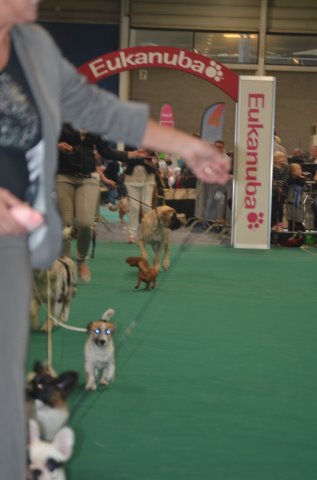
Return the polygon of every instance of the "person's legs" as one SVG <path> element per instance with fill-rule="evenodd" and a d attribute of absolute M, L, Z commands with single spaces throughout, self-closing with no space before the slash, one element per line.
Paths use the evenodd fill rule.
<path fill-rule="evenodd" d="M 25 359 L 28 337 L 31 288 L 31 270 L 29 262 L 29 256 L 26 239 L 15 237 L 0 237 L 0 313 L 2 332 L 0 339 L 0 394 L 1 398 L 0 409 L 0 480 L 26 480 L 26 444 L 27 440 L 26 431 L 25 402 Z"/>
<path fill-rule="evenodd" d="M 144 214 L 152 209 L 152 201 L 153 197 L 154 185 L 152 184 L 145 184 L 142 188 L 141 193 L 142 209 Z"/>
<path fill-rule="evenodd" d="M 276 195 L 272 195 L 271 215 L 271 228 L 274 227 L 276 227 L 279 222 L 278 215 L 278 200 Z"/>
<path fill-rule="evenodd" d="M 279 199 L 278 214 L 278 221 L 280 230 L 283 230 L 283 222 L 284 212 L 285 196 L 281 195 Z"/>
<path fill-rule="evenodd" d="M 99 198 L 99 181 L 95 176 L 94 177 L 81 179 L 81 183 L 76 190 L 75 199 L 75 212 L 77 231 L 77 260 L 79 268 L 79 273 L 81 278 L 84 282 L 88 282 L 90 279 L 90 273 L 86 261 L 90 255 L 88 254 L 92 236 L 92 231 L 97 205 Z"/>
<path fill-rule="evenodd" d="M 115 188 L 110 188 L 108 192 L 108 200 L 112 205 L 116 205 L 117 195 L 117 189 Z"/>
<path fill-rule="evenodd" d="M 66 175 L 57 175 L 56 184 L 58 202 L 58 206 L 64 227 L 73 227 L 75 210 L 74 209 L 74 203 L 75 195 L 77 184 L 76 178 Z M 70 257 L 71 253 L 71 237 L 67 236 L 63 241 L 63 249 L 60 255 Z"/>
<path fill-rule="evenodd" d="M 317 195 L 314 195 L 313 200 L 312 206 L 314 218 L 314 229 L 317 230 Z"/>
<path fill-rule="evenodd" d="M 139 221 L 140 202 L 141 198 L 141 189 L 142 187 L 130 185 L 131 184 L 126 184 L 128 192 L 129 202 L 129 208 L 128 217 L 129 221 L 128 228 L 129 243 L 134 243 L 138 227 Z"/>

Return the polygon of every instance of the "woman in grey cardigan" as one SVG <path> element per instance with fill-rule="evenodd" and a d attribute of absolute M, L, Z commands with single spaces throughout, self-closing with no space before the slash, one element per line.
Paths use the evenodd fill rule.
<path fill-rule="evenodd" d="M 59 253 L 61 245 L 61 223 L 56 209 L 55 176 L 58 139 L 62 122 L 69 122 L 77 129 L 82 128 L 108 137 L 111 141 L 122 141 L 130 145 L 143 146 L 156 150 L 179 154 L 203 181 L 225 183 L 228 178 L 228 166 L 212 147 L 182 132 L 162 127 L 148 117 L 147 105 L 120 102 L 115 96 L 87 83 L 62 56 L 51 38 L 40 27 L 26 24 L 36 21 L 38 0 L 0 0 L 0 138 L 1 160 L 0 189 L 0 312 L 2 331 L 0 342 L 1 407 L 0 418 L 0 480 L 25 480 L 25 470 L 24 364 L 27 345 L 31 280 L 31 268 L 47 268 Z M 26 218 L 12 215 L 26 202 L 42 215 L 42 224 L 34 230 Z"/>

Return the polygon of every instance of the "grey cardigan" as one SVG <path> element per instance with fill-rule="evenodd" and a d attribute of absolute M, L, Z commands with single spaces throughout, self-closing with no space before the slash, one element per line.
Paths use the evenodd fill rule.
<path fill-rule="evenodd" d="M 42 185 L 41 197 L 37 204 L 46 217 L 45 225 L 29 236 L 29 244 L 32 268 L 47 268 L 58 255 L 60 251 L 62 235 L 60 218 L 56 206 L 55 178 L 57 163 L 57 145 L 62 122 L 69 122 L 77 129 L 82 128 L 104 136 L 113 141 L 120 141 L 136 146 L 140 145 L 145 130 L 148 117 L 148 105 L 129 102 L 120 102 L 116 96 L 93 85 L 88 84 L 83 76 L 79 75 L 76 70 L 62 55 L 54 42 L 47 32 L 37 25 L 22 25 L 15 27 L 12 31 L 12 39 L 16 52 L 29 83 L 40 114 L 43 140 L 41 153 Z"/>

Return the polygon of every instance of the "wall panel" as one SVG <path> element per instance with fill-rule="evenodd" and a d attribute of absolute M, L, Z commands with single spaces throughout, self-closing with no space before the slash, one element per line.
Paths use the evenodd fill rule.
<path fill-rule="evenodd" d="M 260 22 L 260 10 L 261 0 L 144 0 L 126 0 L 126 8 L 130 14 L 131 28 L 165 28 L 228 31 L 258 31 Z M 120 18 L 120 0 L 76 0 L 47 0 L 40 4 L 40 19 L 48 21 L 62 21 L 84 23 L 109 23 L 119 24 Z M 268 0 L 268 30 L 272 32 L 317 33 L 317 0 Z"/>
<path fill-rule="evenodd" d="M 317 33 L 317 0 L 268 0 L 268 20 L 267 27 L 269 32 L 280 32 Z"/>
<path fill-rule="evenodd" d="M 226 0 L 222 1 L 218 0 L 179 0 L 163 1 L 149 0 L 145 1 L 139 0 L 131 0 L 130 5 L 131 23 L 131 27 L 162 28 L 166 27 L 173 28 L 227 30 L 245 30 L 250 31 L 258 28 L 259 24 L 260 8 L 260 0 Z"/>
<path fill-rule="evenodd" d="M 94 23 L 115 24 L 119 24 L 120 14 L 120 0 L 91 0 L 87 1 L 81 0 L 46 0 L 40 4 L 40 19 L 44 21 L 49 21 L 83 23 Z"/>

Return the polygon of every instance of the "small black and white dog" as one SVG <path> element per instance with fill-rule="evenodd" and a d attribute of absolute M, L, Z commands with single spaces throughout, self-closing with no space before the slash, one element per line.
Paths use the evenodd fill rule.
<path fill-rule="evenodd" d="M 28 383 L 26 391 L 27 401 L 27 409 L 29 418 L 33 418 L 38 424 L 40 431 L 42 440 L 52 441 L 56 434 L 67 421 L 69 417 L 69 413 L 67 401 L 67 397 L 77 384 L 79 376 L 77 372 L 73 371 L 66 371 L 57 376 L 53 375 L 46 366 L 42 365 L 39 361 L 34 364 L 34 371 L 28 377 Z"/>
<path fill-rule="evenodd" d="M 115 312 L 112 308 L 105 311 L 100 320 L 88 323 L 87 330 L 89 336 L 86 341 L 84 349 L 85 367 L 85 372 L 87 377 L 86 390 L 96 390 L 98 384 L 96 384 L 98 372 L 100 373 L 99 385 L 107 385 L 114 378 L 115 372 L 115 349 L 113 343 L 112 336 L 116 330 L 115 325 L 109 321 Z"/>

